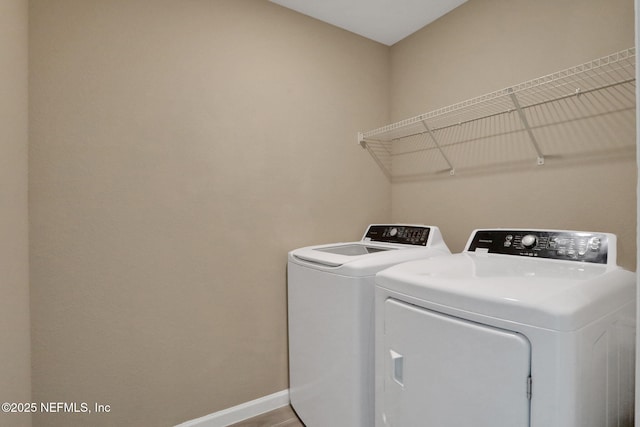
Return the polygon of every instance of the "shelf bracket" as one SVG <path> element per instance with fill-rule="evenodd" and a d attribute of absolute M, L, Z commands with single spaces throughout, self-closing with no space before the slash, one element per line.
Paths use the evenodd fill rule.
<path fill-rule="evenodd" d="M 532 144 L 537 154 L 537 165 L 544 165 L 544 155 L 543 155 L 526 117 L 515 94 L 513 93 L 513 89 L 509 87 L 508 91 L 515 108 L 517 111 L 521 121 L 523 124 L 528 134 Z"/>
<path fill-rule="evenodd" d="M 455 174 L 455 169 L 442 149 L 437 139 L 427 124 L 425 120 L 421 120 L 421 122 L 425 128 L 425 129 L 429 135 L 436 147 L 447 164 L 449 168 L 449 172 L 450 176 Z"/>
<path fill-rule="evenodd" d="M 358 138 L 358 142 L 364 150 L 365 149 L 367 145 L 365 139 L 364 141 L 364 136 L 363 132 L 358 132 L 357 136 Z"/>

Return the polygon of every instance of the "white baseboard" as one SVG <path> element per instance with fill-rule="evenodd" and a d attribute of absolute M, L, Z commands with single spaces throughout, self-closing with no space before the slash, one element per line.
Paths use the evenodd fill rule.
<path fill-rule="evenodd" d="M 175 427 L 224 427 L 253 417 L 288 405 L 290 402 L 288 389 L 251 401 L 246 402 L 236 406 L 176 425 Z"/>

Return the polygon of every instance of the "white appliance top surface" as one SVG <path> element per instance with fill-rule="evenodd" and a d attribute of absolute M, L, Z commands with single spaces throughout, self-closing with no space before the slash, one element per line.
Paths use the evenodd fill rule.
<path fill-rule="evenodd" d="M 555 330 L 572 331 L 624 304 L 635 299 L 635 274 L 616 266 L 531 258 L 494 254 L 465 253 L 414 261 L 391 267 L 376 276 L 376 284 L 381 287 L 437 305 L 516 322 Z"/>
<path fill-rule="evenodd" d="M 352 244 L 346 244 L 335 246 L 316 248 L 317 251 L 350 256 L 356 256 L 365 255 L 373 253 L 386 251 L 390 250 L 394 250 L 399 249 L 394 247 L 384 247 L 368 245 L 364 245 L 359 243 Z"/>
<path fill-rule="evenodd" d="M 332 270 L 337 273 L 350 276 L 367 276 L 372 275 L 385 268 L 403 262 L 418 259 L 423 259 L 433 256 L 450 254 L 446 246 L 424 247 L 377 243 L 349 242 L 348 243 L 313 246 L 295 250 L 289 253 L 289 261 L 315 268 L 326 270 Z M 337 249 L 341 247 L 348 250 L 351 254 L 337 253 Z M 363 253 L 356 256 L 354 248 L 359 248 Z"/>
<path fill-rule="evenodd" d="M 366 232 L 362 240 L 357 242 L 348 242 L 311 246 L 294 250 L 289 253 L 289 261 L 309 267 L 333 272 L 344 275 L 357 277 L 373 275 L 384 268 L 403 262 L 418 259 L 422 259 L 432 256 L 451 254 L 442 237 L 438 228 L 433 226 L 421 226 L 429 228 L 428 239 L 423 246 L 419 245 L 392 243 L 377 241 L 371 241 Z M 380 225 L 371 225 L 369 229 L 375 227 Z M 406 225 L 398 226 L 411 227 Z"/>

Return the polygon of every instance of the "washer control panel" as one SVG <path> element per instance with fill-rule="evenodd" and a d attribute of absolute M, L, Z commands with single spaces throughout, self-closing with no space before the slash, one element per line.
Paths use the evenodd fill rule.
<path fill-rule="evenodd" d="M 389 243 L 403 244 L 421 246 L 426 246 L 431 228 L 424 226 L 392 225 L 370 225 L 362 241 L 373 241 Z"/>
<path fill-rule="evenodd" d="M 521 256 L 546 258 L 605 264 L 607 263 L 608 245 L 607 235 L 602 233 L 563 231 L 519 230 L 504 230 L 477 230 L 466 250 L 471 252 L 480 251 L 492 253 Z"/>

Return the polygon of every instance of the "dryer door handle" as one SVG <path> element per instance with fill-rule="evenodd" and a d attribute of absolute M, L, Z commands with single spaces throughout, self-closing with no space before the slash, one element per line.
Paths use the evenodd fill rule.
<path fill-rule="evenodd" d="M 402 387 L 404 387 L 403 379 L 404 363 L 404 357 L 400 354 L 390 349 L 392 379 Z"/>

